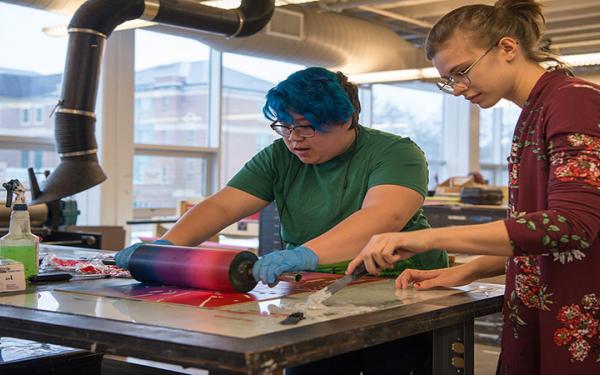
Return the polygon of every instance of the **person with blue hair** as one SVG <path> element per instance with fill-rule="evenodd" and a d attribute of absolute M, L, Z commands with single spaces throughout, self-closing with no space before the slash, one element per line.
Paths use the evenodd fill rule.
<path fill-rule="evenodd" d="M 281 221 L 281 235 L 285 248 L 267 253 L 255 263 L 252 271 L 255 279 L 272 285 L 282 273 L 293 271 L 312 271 L 342 273 L 373 235 L 393 231 L 410 231 L 429 227 L 421 208 L 427 192 L 428 172 L 425 156 L 418 146 L 407 138 L 361 126 L 358 121 L 360 110 L 357 87 L 341 72 L 335 73 L 321 67 L 312 67 L 294 73 L 267 92 L 263 114 L 271 122 L 270 127 L 281 137 L 256 155 L 217 193 L 194 206 L 158 241 L 164 244 L 196 246 L 227 226 L 264 208 L 275 200 Z M 342 373 L 347 374 L 397 374 L 399 369 L 407 369 L 406 373 L 428 361 L 428 351 L 421 348 L 431 346 L 428 335 L 420 335 L 287 370 L 288 374 Z M 447 267 L 448 259 L 445 251 L 435 249 L 410 259 L 410 268 L 427 269 Z M 128 259 L 139 244 L 135 244 L 116 254 L 117 265 L 127 269 Z M 398 275 L 408 264 L 400 264 L 394 269 L 384 271 L 389 275 Z"/>

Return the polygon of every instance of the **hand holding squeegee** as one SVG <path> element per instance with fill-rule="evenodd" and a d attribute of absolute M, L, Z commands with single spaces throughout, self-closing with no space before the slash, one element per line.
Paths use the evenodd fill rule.
<path fill-rule="evenodd" d="M 348 274 L 337 280 L 333 282 L 328 286 L 313 294 L 321 296 L 321 298 L 315 298 L 321 303 L 326 300 L 352 282 L 363 276 L 369 274 L 363 262 L 359 266 L 357 266 L 351 274 Z"/>

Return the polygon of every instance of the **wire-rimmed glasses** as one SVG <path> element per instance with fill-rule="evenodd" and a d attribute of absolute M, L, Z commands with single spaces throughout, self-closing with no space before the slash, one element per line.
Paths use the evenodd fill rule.
<path fill-rule="evenodd" d="M 309 138 L 315 136 L 315 128 L 311 125 L 292 125 L 280 123 L 279 121 L 274 121 L 270 126 L 275 132 L 283 137 L 289 137 L 293 131 L 297 135 L 304 138 Z"/>
<path fill-rule="evenodd" d="M 494 44 L 482 55 L 478 58 L 469 66 L 465 69 L 461 71 L 454 73 L 449 74 L 447 78 L 441 80 L 437 84 L 438 88 L 442 91 L 449 94 L 454 94 L 454 91 L 457 84 L 461 84 L 468 88 L 471 84 L 471 81 L 467 74 L 476 66 L 476 64 L 480 61 L 491 51 L 495 48 L 497 44 Z"/>

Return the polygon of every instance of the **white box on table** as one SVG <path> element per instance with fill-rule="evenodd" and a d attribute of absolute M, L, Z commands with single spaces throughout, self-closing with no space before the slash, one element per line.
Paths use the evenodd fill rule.
<path fill-rule="evenodd" d="M 20 291 L 24 290 L 26 285 L 25 278 L 24 267 L 22 263 L 0 257 L 0 292 L 11 292 Z"/>

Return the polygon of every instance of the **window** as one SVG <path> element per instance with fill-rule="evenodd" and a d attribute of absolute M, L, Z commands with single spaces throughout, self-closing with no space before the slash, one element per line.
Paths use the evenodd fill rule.
<path fill-rule="evenodd" d="M 161 99 L 161 112 L 163 112 L 164 113 L 169 111 L 168 101 L 168 97 L 167 96 L 163 96 Z"/>
<path fill-rule="evenodd" d="M 39 108 L 39 107 L 35 109 L 35 121 L 36 125 L 42 124 L 43 122 L 43 108 Z"/>
<path fill-rule="evenodd" d="M 29 188 L 29 181 L 27 169 L 32 166 L 36 171 L 40 173 L 37 177 L 41 183 L 44 179 L 42 172 L 45 170 L 50 170 L 58 164 L 59 160 L 58 154 L 50 147 L 43 149 L 16 149 L 0 143 L 0 181 L 3 182 L 13 179 L 19 179 L 28 190 Z M 30 195 L 26 198 L 30 199 Z"/>
<path fill-rule="evenodd" d="M 28 126 L 30 122 L 30 110 L 29 108 L 25 108 L 20 112 L 22 113 L 21 120 L 21 124 L 25 126 Z"/>
<path fill-rule="evenodd" d="M 503 100 L 492 108 L 480 110 L 480 160 L 481 172 L 491 185 L 507 185 L 508 181 L 507 162 L 510 151 L 514 129 L 520 113 L 520 108 L 513 103 Z"/>
<path fill-rule="evenodd" d="M 135 65 L 135 106 L 134 143 L 188 146 L 209 146 L 208 137 L 208 68 L 209 48 L 195 40 L 142 30 L 136 30 Z"/>
<path fill-rule="evenodd" d="M 41 31 L 43 27 L 69 23 L 68 17 L 34 9 L 0 2 L 0 51 L 4 51 L 0 60 L 0 136 L 47 138 L 50 143 L 53 137 L 53 121 L 42 124 L 37 119 L 37 112 L 33 113 L 33 107 L 41 109 L 43 113 L 49 113 L 58 101 L 62 74 L 66 57 L 67 38 L 57 38 L 46 35 Z M 41 126 L 29 127 L 34 120 Z"/>
<path fill-rule="evenodd" d="M 271 88 L 294 72 L 306 68 L 303 66 L 271 60 L 226 53 L 223 57 L 222 119 L 221 158 L 221 187 L 240 170 L 242 166 L 258 152 L 279 137 L 270 129 L 268 120 L 265 119 L 262 110 L 265 103 L 265 95 Z"/>
<path fill-rule="evenodd" d="M 174 209 L 177 205 L 178 200 L 201 197 L 206 195 L 206 182 L 205 178 L 207 165 L 205 160 L 194 158 L 171 157 L 136 155 L 134 159 L 134 175 L 133 179 L 134 195 L 134 208 L 145 209 Z"/>
<path fill-rule="evenodd" d="M 135 30 L 135 86 L 134 131 L 135 154 L 133 166 L 134 206 L 134 217 L 141 218 L 156 215 L 172 215 L 176 214 L 177 200 L 199 198 L 208 194 L 207 188 L 210 184 L 212 165 L 218 145 L 210 145 L 209 108 L 209 47 L 191 39 L 144 30 Z"/>
<path fill-rule="evenodd" d="M 51 111 L 58 101 L 62 74 L 67 51 L 67 38 L 54 38 L 42 33 L 42 27 L 68 23 L 68 17 L 34 9 L 0 2 L 0 61 L 0 181 L 17 178 L 28 188 L 27 168 L 32 167 L 40 174 L 45 170 L 51 170 L 59 163 L 59 158 L 54 150 L 53 121 L 44 122 L 43 114 Z M 40 175 L 37 179 L 43 182 L 44 177 Z"/>
<path fill-rule="evenodd" d="M 434 85 L 415 82 L 415 83 L 378 84 L 372 85 L 372 128 L 411 138 L 424 152 L 429 166 L 429 189 L 433 189 L 437 183 L 441 181 L 441 169 L 444 164 L 442 152 L 443 108 L 443 96 Z"/>

